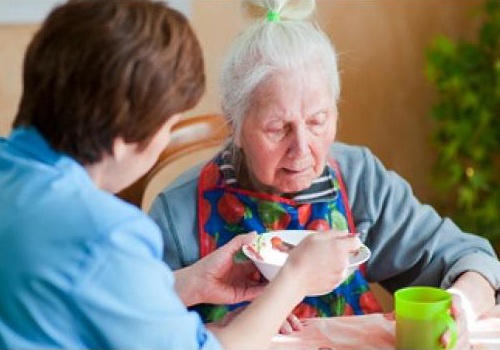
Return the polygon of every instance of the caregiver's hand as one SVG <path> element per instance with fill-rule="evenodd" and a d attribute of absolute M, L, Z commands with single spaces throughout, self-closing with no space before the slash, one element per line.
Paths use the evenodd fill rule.
<path fill-rule="evenodd" d="M 348 262 L 348 256 L 350 252 L 358 250 L 361 246 L 361 242 L 357 236 L 348 235 L 347 233 L 331 232 L 320 232 L 308 236 L 291 251 L 288 258 L 280 273 L 284 270 L 290 269 L 297 280 L 301 281 L 302 288 L 305 288 L 305 295 L 319 295 L 327 293 L 344 281 L 347 276 Z"/>
<path fill-rule="evenodd" d="M 252 300 L 258 296 L 262 291 L 265 284 L 255 278 L 259 273 L 254 265 L 251 261 L 235 261 L 234 257 L 240 251 L 242 244 L 250 244 L 255 238 L 255 232 L 250 234 L 238 235 L 229 242 L 211 253 L 191 266 L 175 271 L 175 279 L 176 277 L 175 289 L 181 297 L 184 303 L 188 306 L 201 303 L 222 304 L 233 304 L 238 302 Z"/>
<path fill-rule="evenodd" d="M 307 237 L 291 251 L 285 263 L 276 276 L 268 285 L 260 297 L 256 299 L 249 305 L 225 327 L 213 329 L 222 345 L 228 348 L 266 348 L 269 344 L 271 337 L 277 333 L 292 310 L 306 295 L 325 294 L 337 286 L 347 277 L 348 259 L 349 252 L 357 250 L 361 245 L 359 238 L 345 234 L 340 235 L 330 232 L 318 232 Z M 246 334 L 250 330 L 258 329 L 259 333 L 250 338 Z M 246 342 L 247 346 L 242 346 Z"/>

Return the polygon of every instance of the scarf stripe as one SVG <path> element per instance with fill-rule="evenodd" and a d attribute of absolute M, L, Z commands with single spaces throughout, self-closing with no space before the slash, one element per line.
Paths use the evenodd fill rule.
<path fill-rule="evenodd" d="M 296 193 L 289 197 L 296 202 L 303 204 L 328 201 L 334 200 L 338 194 L 338 189 L 335 185 L 334 179 L 329 171 L 326 165 L 321 175 L 313 181 L 310 187 L 306 189 Z M 225 184 L 237 187 L 238 182 L 235 169 L 239 169 L 239 162 L 241 161 L 241 157 L 236 149 L 234 145 L 229 145 L 221 152 L 220 163 L 220 168 Z"/>

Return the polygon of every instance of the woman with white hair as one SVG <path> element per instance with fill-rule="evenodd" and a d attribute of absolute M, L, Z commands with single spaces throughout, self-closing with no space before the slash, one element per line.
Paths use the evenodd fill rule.
<path fill-rule="evenodd" d="M 471 317 L 477 317 L 493 306 L 500 287 L 500 265 L 491 246 L 485 239 L 463 232 L 448 219 L 442 218 L 431 207 L 421 204 L 414 196 L 408 183 L 393 172 L 386 170 L 378 159 L 367 149 L 335 142 L 338 114 L 337 106 L 340 90 L 336 54 L 327 36 L 314 24 L 307 19 L 315 9 L 314 1 L 286 1 L 257 0 L 244 2 L 248 13 L 262 18 L 238 36 L 229 53 L 222 70 L 222 108 L 233 132 L 225 148 L 208 163 L 187 172 L 158 196 L 149 213 L 163 230 L 165 242 L 165 260 L 174 269 L 190 265 L 240 233 L 287 229 L 320 231 L 325 230 L 358 232 L 362 241 L 371 249 L 372 256 L 365 266 L 355 272 L 340 286 L 324 296 L 306 298 L 294 311 L 296 317 L 335 316 L 379 312 L 380 308 L 370 291 L 367 281 L 379 283 L 391 292 L 408 285 L 428 285 L 454 290 L 461 294 Z M 240 304 L 197 308 L 206 321 L 216 321 Z M 459 307 L 458 319 L 463 327 L 465 311 Z"/>

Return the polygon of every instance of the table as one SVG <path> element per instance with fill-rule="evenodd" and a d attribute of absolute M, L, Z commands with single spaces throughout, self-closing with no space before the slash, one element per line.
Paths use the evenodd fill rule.
<path fill-rule="evenodd" d="M 299 349 L 303 350 L 312 349 L 318 350 L 337 349 L 394 349 L 395 337 L 395 331 L 394 322 L 382 314 L 370 314 L 372 315 L 325 318 L 314 318 L 305 320 L 303 330 L 287 335 L 278 335 L 273 338 L 271 349 Z M 475 350 L 500 349 L 500 305 L 497 305 L 487 318 L 475 322 L 470 328 L 470 340 Z"/>

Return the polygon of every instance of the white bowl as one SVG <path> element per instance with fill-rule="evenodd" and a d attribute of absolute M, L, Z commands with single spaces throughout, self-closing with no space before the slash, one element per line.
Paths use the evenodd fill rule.
<path fill-rule="evenodd" d="M 251 259 L 258 269 L 266 279 L 270 281 L 275 277 L 279 270 L 284 264 L 288 256 L 288 254 L 272 248 L 271 239 L 274 237 L 279 237 L 284 241 L 295 245 L 299 244 L 302 239 L 317 231 L 305 230 L 283 230 L 279 231 L 272 231 L 261 234 L 256 239 L 251 245 L 244 245 L 242 248 L 243 253 L 250 259 Z M 348 275 L 352 274 L 358 266 L 368 260 L 371 254 L 370 249 L 363 244 L 358 251 L 349 256 L 349 262 Z"/>

